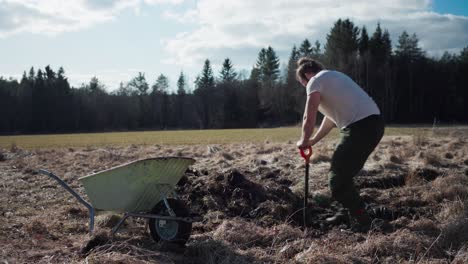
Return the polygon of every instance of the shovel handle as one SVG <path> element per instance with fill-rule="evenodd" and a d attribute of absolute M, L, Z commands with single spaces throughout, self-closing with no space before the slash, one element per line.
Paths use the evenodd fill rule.
<path fill-rule="evenodd" d="M 300 153 L 303 158 L 304 158 L 307 163 L 308 163 L 312 154 L 312 147 L 310 146 L 304 149 L 300 149 Z"/>

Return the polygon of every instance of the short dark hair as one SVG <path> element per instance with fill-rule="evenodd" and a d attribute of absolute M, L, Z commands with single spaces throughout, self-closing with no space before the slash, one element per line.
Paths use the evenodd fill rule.
<path fill-rule="evenodd" d="M 305 74 L 308 73 L 317 73 L 324 69 L 324 66 L 318 61 L 312 58 L 308 57 L 301 57 L 297 62 L 296 79 L 299 81 L 303 80 L 307 80 Z"/>

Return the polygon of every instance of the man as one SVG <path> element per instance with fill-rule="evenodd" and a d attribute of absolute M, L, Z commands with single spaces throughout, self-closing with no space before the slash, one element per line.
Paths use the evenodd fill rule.
<path fill-rule="evenodd" d="M 377 106 L 364 90 L 345 74 L 335 71 L 325 70 L 320 63 L 310 58 L 301 58 L 297 64 L 296 78 L 306 89 L 307 95 L 302 128 L 302 137 L 297 143 L 297 148 L 304 149 L 313 146 L 329 133 L 333 127 L 337 126 L 340 130 L 341 141 L 336 148 L 332 158 L 329 176 L 329 187 L 333 198 L 339 202 L 348 210 L 351 217 L 356 223 L 353 227 L 359 231 L 367 231 L 370 227 L 372 221 L 365 209 L 365 205 L 361 199 L 353 183 L 353 178 L 362 168 L 368 157 L 380 141 L 384 132 L 384 123 Z M 318 110 L 323 114 L 324 118 L 318 130 L 311 139 Z M 340 218 L 340 213 L 326 221 L 332 222 Z"/>

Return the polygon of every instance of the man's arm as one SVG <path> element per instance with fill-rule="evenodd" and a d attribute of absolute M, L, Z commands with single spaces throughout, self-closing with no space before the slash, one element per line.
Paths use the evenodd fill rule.
<path fill-rule="evenodd" d="M 335 124 L 332 120 L 325 116 L 322 121 L 321 125 L 313 137 L 309 142 L 308 144 L 312 146 L 314 145 L 327 135 L 336 125 Z"/>
<path fill-rule="evenodd" d="M 319 104 L 320 104 L 320 92 L 312 92 L 307 98 L 303 119 L 302 130 L 302 134 L 301 138 L 297 144 L 299 148 L 304 148 L 308 146 L 309 139 L 313 133 L 314 128 L 316 120 L 316 116 Z"/>

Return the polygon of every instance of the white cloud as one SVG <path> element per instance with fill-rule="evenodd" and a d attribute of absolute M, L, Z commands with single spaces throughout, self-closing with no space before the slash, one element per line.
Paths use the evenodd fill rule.
<path fill-rule="evenodd" d="M 209 58 L 215 63 L 220 63 L 227 55 L 242 65 L 252 65 L 260 48 L 270 45 L 280 54 L 285 61 L 293 44 L 298 44 L 307 38 L 314 42 L 318 39 L 323 45 L 327 33 L 338 18 L 350 18 L 359 28 L 365 24 L 371 35 L 379 21 L 383 28 L 388 28 L 395 45 L 399 35 L 404 29 L 411 33 L 415 32 L 420 39 L 421 46 L 431 54 L 436 54 L 441 50 L 457 51 L 468 43 L 468 17 L 438 14 L 431 11 L 433 2 L 429 0 L 356 0 L 352 1 L 298 0 L 240 0 L 234 1 L 200 0 L 194 9 L 177 14 L 172 12 L 166 16 L 180 22 L 187 21 L 192 24 L 194 19 L 200 25 L 197 29 L 187 34 L 181 35 L 166 41 L 165 46 L 171 57 L 166 62 L 184 65 L 201 66 L 205 58 Z M 245 59 L 238 59 L 241 54 Z M 193 20 L 185 19 L 189 16 Z"/>
<path fill-rule="evenodd" d="M 53 35 L 65 32 L 74 31 L 90 27 L 94 25 L 112 20 L 122 11 L 126 9 L 134 9 L 135 13 L 138 14 L 143 3 L 147 5 L 168 4 L 180 4 L 185 0 L 75 0 L 71 1 L 55 0 L 0 0 L 0 38 L 19 33 L 24 32 Z"/>
<path fill-rule="evenodd" d="M 180 23 L 197 23 L 198 21 L 198 14 L 197 10 L 190 10 L 186 12 L 181 14 L 173 11 L 168 10 L 163 13 L 163 17 L 174 20 Z"/>
<path fill-rule="evenodd" d="M 174 5 L 180 4 L 184 2 L 184 0 L 145 0 L 143 1 L 147 4 L 153 5 L 154 4 L 176 4 Z"/>
<path fill-rule="evenodd" d="M 260 48 L 270 45 L 275 49 L 284 63 L 288 56 L 293 44 L 298 44 L 307 38 L 313 42 L 318 39 L 323 45 L 328 32 L 337 18 L 349 18 L 358 26 L 366 25 L 371 35 L 379 21 L 383 27 L 389 29 L 394 45 L 403 30 L 417 34 L 420 40 L 420 45 L 431 54 L 439 55 L 445 50 L 457 52 L 468 43 L 468 17 L 432 12 L 432 0 L 334 0 L 234 0 L 230 1 L 224 0 L 78 0 L 68 1 L 58 0 L 0 0 L 0 38 L 23 32 L 39 34 L 58 34 L 71 31 L 76 31 L 115 19 L 124 10 L 132 9 L 138 14 L 144 14 L 146 5 L 164 5 L 162 12 L 164 17 L 181 23 L 180 32 L 175 32 L 172 38 L 161 40 L 167 52 L 164 63 L 178 66 L 188 72 L 198 72 L 207 57 L 216 68 L 225 57 L 230 57 L 237 69 L 251 69 Z M 127 80 L 128 75 L 114 75 L 113 80 Z M 188 1 L 187 5 L 181 4 Z"/>

